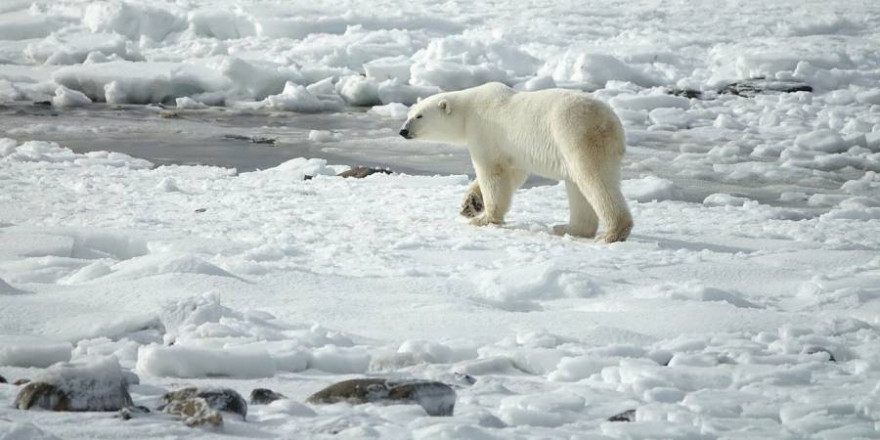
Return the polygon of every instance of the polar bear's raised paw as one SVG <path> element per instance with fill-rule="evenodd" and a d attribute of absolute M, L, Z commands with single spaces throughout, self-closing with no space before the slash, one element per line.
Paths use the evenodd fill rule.
<path fill-rule="evenodd" d="M 478 183 L 475 182 L 470 186 L 469 191 L 461 205 L 460 214 L 461 215 L 467 218 L 474 218 L 480 215 L 485 209 L 481 190 Z"/>

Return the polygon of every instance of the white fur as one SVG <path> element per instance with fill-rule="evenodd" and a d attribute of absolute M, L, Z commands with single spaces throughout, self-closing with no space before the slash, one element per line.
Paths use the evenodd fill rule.
<path fill-rule="evenodd" d="M 570 223 L 553 228 L 558 233 L 590 237 L 595 236 L 600 218 L 605 224 L 605 233 L 602 239 L 608 242 L 625 241 L 632 227 L 632 218 L 620 189 L 620 168 L 625 149 L 625 135 L 619 119 L 608 105 L 581 93 L 559 89 L 552 89 L 533 92 L 517 92 L 501 83 L 491 83 L 465 90 L 439 94 L 421 101 L 412 107 L 401 132 L 407 138 L 448 142 L 468 146 L 485 206 L 483 215 L 471 221 L 475 225 L 500 224 L 510 207 L 513 194 L 531 173 L 565 182 L 570 205 Z"/>

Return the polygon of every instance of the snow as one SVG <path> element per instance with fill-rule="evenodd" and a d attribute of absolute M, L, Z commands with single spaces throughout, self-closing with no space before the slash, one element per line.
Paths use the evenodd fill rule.
<path fill-rule="evenodd" d="M 272 377 L 276 372 L 273 362 L 266 351 L 244 351 L 199 349 L 179 346 L 165 347 L 153 345 L 139 348 L 138 356 L 137 371 L 145 375 L 185 378 L 210 377 L 222 376 L 226 377 L 249 378 Z"/>
<path fill-rule="evenodd" d="M 0 436 L 5 440 L 58 440 L 58 437 L 47 433 L 43 431 L 36 426 L 30 423 L 17 423 L 6 420 L 0 419 Z"/>
<path fill-rule="evenodd" d="M 63 86 L 59 86 L 56 90 L 55 95 L 52 100 L 52 104 L 56 107 L 60 107 L 61 108 L 65 107 L 84 106 L 93 102 L 83 93 L 69 89 Z"/>
<path fill-rule="evenodd" d="M 389 104 L 371 107 L 370 111 L 378 115 L 389 118 L 399 120 L 405 120 L 409 110 L 409 107 L 403 104 L 393 102 Z"/>
<path fill-rule="evenodd" d="M 638 179 L 624 180 L 622 184 L 623 193 L 629 199 L 644 202 L 666 200 L 673 200 L 681 197 L 680 191 L 672 181 L 651 175 Z"/>
<path fill-rule="evenodd" d="M 54 341 L 32 336 L 19 336 L 7 335 L 0 342 L 0 365 L 5 366 L 46 368 L 56 363 L 70 361 L 72 348 L 71 343 Z"/>
<path fill-rule="evenodd" d="M 0 385 L 0 437 L 19 438 L 423 438 L 877 438 L 880 388 L 880 306 L 880 74 L 876 52 L 878 8 L 871 2 L 741 2 L 703 7 L 695 2 L 553 2 L 527 8 L 507 3 L 391 3 L 239 1 L 171 2 L 68 0 L 2 2 L 0 16 L 0 374 L 9 379 L 46 377 L 68 383 L 73 366 L 106 385 L 129 379 L 133 403 L 154 409 L 160 395 L 185 383 L 238 390 L 268 387 L 289 398 L 250 408 L 248 421 L 227 420 L 222 432 L 191 430 L 157 413 L 143 414 L 124 424 L 109 414 L 65 414 L 11 409 L 18 387 Z M 495 80 L 524 91 L 563 87 L 591 93 L 618 111 L 628 133 L 622 185 L 637 224 L 629 241 L 611 245 L 550 233 L 569 218 L 564 186 L 533 181 L 517 192 L 506 226 L 474 229 L 456 215 L 471 173 L 467 151 L 445 145 L 405 142 L 395 133 L 410 106 L 420 98 Z M 306 397 L 332 383 L 364 375 L 448 382 L 458 394 L 453 417 L 430 418 L 420 406 L 306 405 Z M 814 92 L 758 93 L 754 98 L 720 94 L 721 86 L 757 77 L 812 86 Z M 236 169 L 205 166 L 221 148 L 235 148 L 238 160 L 269 152 L 275 162 Z M 344 164 L 388 167 L 397 173 L 343 180 Z M 216 141 L 225 133 L 275 138 L 273 146 Z M 634 409 L 634 422 L 608 422 L 609 417 Z"/>

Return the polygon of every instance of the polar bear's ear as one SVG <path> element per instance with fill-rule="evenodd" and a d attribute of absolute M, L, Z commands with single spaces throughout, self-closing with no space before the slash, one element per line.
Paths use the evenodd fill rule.
<path fill-rule="evenodd" d="M 417 98 L 417 103 L 420 103 L 422 101 L 422 97 L 420 96 L 418 97 Z"/>
<path fill-rule="evenodd" d="M 444 99 L 439 102 L 438 107 L 446 113 L 447 115 L 451 113 L 451 108 L 447 100 Z"/>

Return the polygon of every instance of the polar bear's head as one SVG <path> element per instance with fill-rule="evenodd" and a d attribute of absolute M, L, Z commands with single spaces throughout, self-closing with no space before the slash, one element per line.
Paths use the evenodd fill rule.
<path fill-rule="evenodd" d="M 454 96 L 449 93 L 441 93 L 422 100 L 411 107 L 406 121 L 401 128 L 399 134 L 407 139 L 460 143 L 463 137 L 464 121 L 461 114 L 462 109 L 456 108 Z"/>

